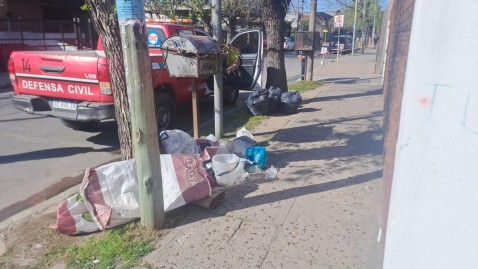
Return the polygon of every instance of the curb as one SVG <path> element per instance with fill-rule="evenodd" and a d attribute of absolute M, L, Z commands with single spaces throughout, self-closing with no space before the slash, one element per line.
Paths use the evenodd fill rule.
<path fill-rule="evenodd" d="M 22 201 L 21 201 L 3 209 L 0 212 L 8 212 L 8 210 L 14 211 L 28 206 L 28 208 L 21 210 L 17 213 L 0 221 L 0 233 L 12 226 L 17 225 L 27 220 L 45 213 L 54 212 L 59 204 L 61 202 L 79 191 L 79 186 L 84 176 L 84 172 L 75 176 L 70 177 L 66 177 L 59 182 L 51 185 L 39 192 Z M 97 165 L 99 166 L 120 160 L 122 158 L 115 158 L 107 162 Z M 68 181 L 66 189 L 61 187 L 61 182 L 66 179 Z M 74 182 L 79 181 L 78 184 Z M 33 205 L 31 208 L 29 205 Z"/>

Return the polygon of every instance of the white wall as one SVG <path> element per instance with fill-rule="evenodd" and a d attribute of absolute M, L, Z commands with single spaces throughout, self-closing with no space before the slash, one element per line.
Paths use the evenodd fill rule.
<path fill-rule="evenodd" d="M 416 0 L 401 113 L 400 127 L 392 189 L 385 248 L 384 269 L 401 269 L 478 268 L 478 50 L 478 0 Z"/>

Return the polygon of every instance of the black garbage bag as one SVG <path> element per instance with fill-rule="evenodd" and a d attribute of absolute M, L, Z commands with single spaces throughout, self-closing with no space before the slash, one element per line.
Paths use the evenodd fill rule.
<path fill-rule="evenodd" d="M 281 99 L 282 90 L 279 88 L 275 88 L 271 86 L 268 91 L 269 95 L 269 112 L 274 112 L 278 109 L 280 105 Z"/>
<path fill-rule="evenodd" d="M 267 114 L 269 110 L 269 97 L 268 92 L 265 88 L 264 90 L 258 90 L 252 93 L 248 96 L 247 102 L 247 106 L 252 114 L 256 116 L 261 115 L 267 115 Z"/>
<path fill-rule="evenodd" d="M 298 91 L 289 91 L 281 94 L 281 96 L 280 111 L 287 114 L 291 114 L 296 113 L 302 101 L 302 97 Z"/>

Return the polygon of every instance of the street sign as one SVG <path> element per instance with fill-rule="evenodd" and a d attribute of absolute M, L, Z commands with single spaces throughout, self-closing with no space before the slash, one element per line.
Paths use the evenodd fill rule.
<path fill-rule="evenodd" d="M 322 47 L 321 50 L 321 54 L 327 54 L 327 50 L 328 52 L 327 47 Z"/>
<path fill-rule="evenodd" d="M 343 27 L 344 21 L 344 15 L 336 15 L 338 16 L 334 16 L 334 27 Z"/>

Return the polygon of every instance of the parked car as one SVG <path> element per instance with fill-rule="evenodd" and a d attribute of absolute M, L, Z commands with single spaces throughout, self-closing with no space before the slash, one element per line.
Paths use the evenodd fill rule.
<path fill-rule="evenodd" d="M 341 53 L 346 54 L 346 53 L 350 53 L 352 49 L 352 37 L 347 35 L 340 35 L 340 39 L 339 40 L 339 36 L 333 36 L 329 43 L 328 49 L 330 54 L 331 53 L 337 53 L 338 45 L 339 43 L 341 48 L 342 47 Z"/>
<path fill-rule="evenodd" d="M 100 38 L 96 50 L 86 51 L 16 51 L 11 54 L 8 64 L 9 76 L 14 91 L 11 95 L 11 100 L 14 106 L 19 109 L 31 114 L 37 114 L 59 118 L 65 125 L 74 129 L 87 129 L 101 121 L 115 118 L 113 95 L 107 61 Z M 182 79 L 169 76 L 168 68 L 164 67 L 164 56 L 160 46 L 169 37 L 175 35 L 208 35 L 204 31 L 185 25 L 151 22 L 146 25 L 151 64 L 152 82 L 155 98 L 157 124 L 160 130 L 172 129 L 176 108 L 191 102 L 191 94 L 189 90 L 192 80 L 188 78 Z M 231 40 L 230 45 L 240 49 L 241 67 L 233 74 L 224 76 L 224 91 L 223 96 L 225 105 L 232 104 L 236 102 L 240 90 L 251 90 L 258 80 L 262 66 L 262 33 L 258 30 L 248 30 L 238 34 Z M 209 87 L 207 80 L 199 79 L 198 84 L 198 95 L 203 96 L 213 94 L 213 86 Z"/>
<path fill-rule="evenodd" d="M 295 44 L 291 37 L 284 37 L 284 50 L 287 51 L 294 50 Z"/>

